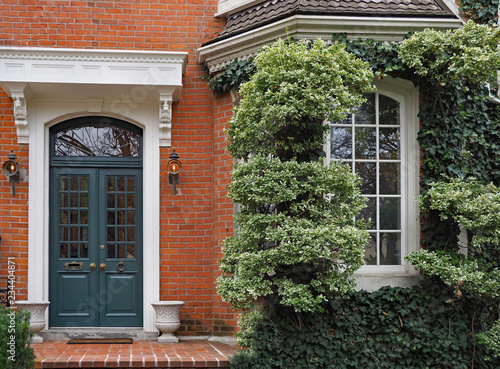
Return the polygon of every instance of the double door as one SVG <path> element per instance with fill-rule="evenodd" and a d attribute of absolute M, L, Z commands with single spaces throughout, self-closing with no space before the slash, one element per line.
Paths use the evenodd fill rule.
<path fill-rule="evenodd" d="M 50 176 L 51 186 L 50 192 L 49 287 L 50 309 L 49 307 L 50 327 L 142 327 L 142 169 L 127 168 L 52 167 Z"/>

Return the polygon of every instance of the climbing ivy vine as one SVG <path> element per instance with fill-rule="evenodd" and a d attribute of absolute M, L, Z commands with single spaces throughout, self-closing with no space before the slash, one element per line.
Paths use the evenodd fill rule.
<path fill-rule="evenodd" d="M 207 74 L 204 78 L 215 95 L 221 95 L 229 91 L 233 91 L 234 92 L 238 90 L 240 85 L 248 80 L 252 74 L 257 70 L 253 62 L 254 57 L 251 58 L 242 60 L 235 59 L 218 74 L 211 74 L 206 70 Z"/>
<path fill-rule="evenodd" d="M 465 19 L 472 20 L 477 23 L 490 24 L 490 25 L 495 24 L 498 20 L 498 9 L 500 4 L 500 0 L 457 0 L 460 7 L 461 14 Z"/>

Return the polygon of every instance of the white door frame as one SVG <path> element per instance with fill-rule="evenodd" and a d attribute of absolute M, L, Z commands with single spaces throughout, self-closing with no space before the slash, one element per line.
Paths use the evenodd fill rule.
<path fill-rule="evenodd" d="M 159 300 L 160 282 L 159 248 L 160 200 L 160 147 L 171 147 L 172 103 L 180 98 L 183 74 L 186 68 L 187 52 L 171 52 L 124 50 L 0 47 L 0 85 L 13 100 L 13 109 L 19 144 L 29 144 L 28 277 L 28 301 L 48 301 L 49 274 L 49 127 L 74 117 L 93 115 L 106 116 L 122 119 L 143 128 L 143 173 L 144 177 L 143 198 L 144 208 L 143 227 L 144 285 L 144 331 L 155 332 L 153 302 Z"/>

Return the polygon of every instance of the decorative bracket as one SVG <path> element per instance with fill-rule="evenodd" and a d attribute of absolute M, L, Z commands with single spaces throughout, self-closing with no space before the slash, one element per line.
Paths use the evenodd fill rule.
<path fill-rule="evenodd" d="M 26 96 L 25 91 L 28 84 L 22 83 L 11 87 L 10 92 L 11 97 L 13 100 L 13 108 L 16 128 L 17 130 L 18 143 L 29 143 L 28 111 L 27 104 L 30 96 Z"/>
<path fill-rule="evenodd" d="M 167 146 L 167 147 L 171 145 L 171 139 L 172 117 L 172 94 L 160 94 L 159 103 L 160 106 L 159 111 L 159 136 L 160 146 Z"/>
<path fill-rule="evenodd" d="M 15 124 L 18 125 L 27 125 L 27 109 L 26 102 L 24 96 L 20 97 L 21 96 L 15 96 L 17 97 L 13 97 L 14 103 L 14 108 Z"/>

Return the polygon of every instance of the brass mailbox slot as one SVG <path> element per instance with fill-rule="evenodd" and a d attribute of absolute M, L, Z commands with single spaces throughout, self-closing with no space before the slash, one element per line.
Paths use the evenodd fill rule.
<path fill-rule="evenodd" d="M 64 265 L 66 270 L 82 270 L 84 265 L 83 262 L 79 262 L 74 261 L 70 262 L 66 262 Z"/>

